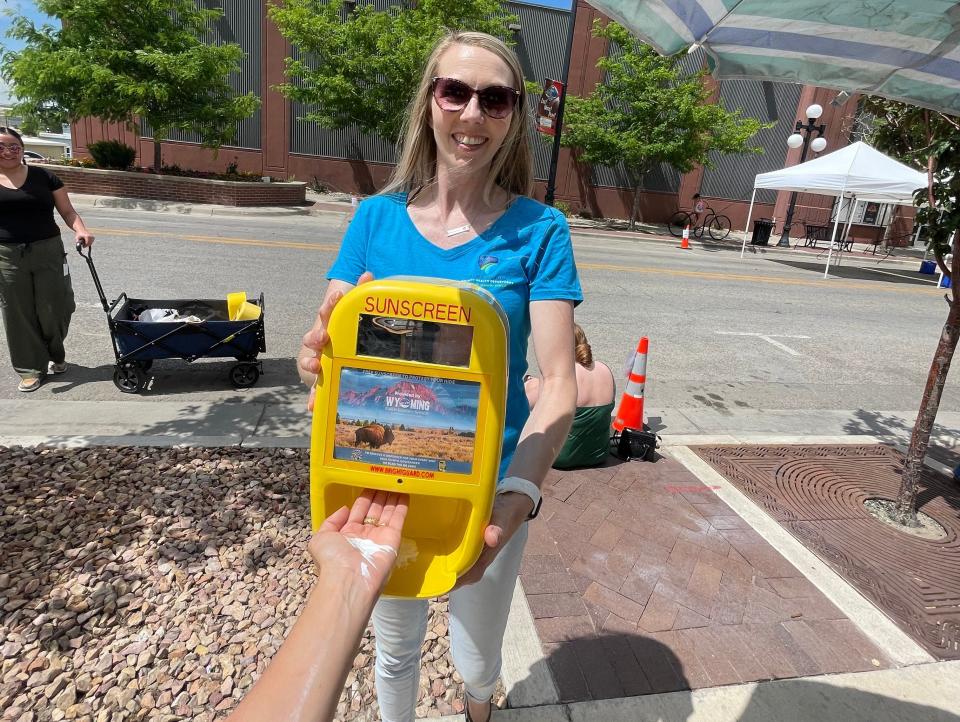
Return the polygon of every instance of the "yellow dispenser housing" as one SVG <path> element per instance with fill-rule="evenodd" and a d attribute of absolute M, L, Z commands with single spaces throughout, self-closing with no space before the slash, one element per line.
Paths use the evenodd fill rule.
<path fill-rule="evenodd" d="M 350 506 L 364 488 L 406 493 L 411 497 L 397 563 L 383 593 L 396 597 L 425 598 L 448 593 L 460 575 L 472 566 L 482 550 L 482 532 L 490 517 L 498 475 L 506 405 L 508 350 L 508 320 L 492 294 L 472 284 L 435 279 L 398 277 L 369 282 L 350 290 L 336 305 L 328 326 L 331 341 L 320 356 L 321 376 L 317 389 L 311 439 L 311 514 L 314 531 L 338 507 Z"/>

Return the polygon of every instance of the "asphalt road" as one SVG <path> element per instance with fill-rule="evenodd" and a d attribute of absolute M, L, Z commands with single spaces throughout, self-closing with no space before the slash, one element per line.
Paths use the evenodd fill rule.
<path fill-rule="evenodd" d="M 586 299 L 576 314 L 598 356 L 619 373 L 641 334 L 650 337 L 647 403 L 658 408 L 915 410 L 948 307 L 930 278 L 915 274 L 917 263 L 844 262 L 835 277 L 822 281 L 823 261 L 814 254 L 771 252 L 740 259 L 738 250 L 698 248 L 681 252 L 674 244 L 578 232 L 573 239 Z M 266 303 L 266 372 L 255 388 L 236 392 L 227 381 L 228 361 L 201 361 L 189 366 L 177 360 L 154 364 L 155 379 L 142 400 L 296 400 L 302 398 L 291 359 L 312 319 L 346 223 L 345 215 L 261 217 L 203 216 L 85 207 L 83 217 L 98 237 L 93 256 L 108 298 L 125 291 L 132 297 L 159 299 L 222 298 L 230 291 L 264 292 Z M 71 373 L 45 385 L 37 394 L 68 400 L 119 398 L 111 380 L 113 358 L 105 318 L 86 264 L 74 253 L 69 254 L 78 305 L 68 342 Z M 944 411 L 960 411 L 960 371 L 949 378 L 941 407 Z M 0 397 L 16 398 L 15 375 L 10 371 Z M 0 367 L 10 368 L 5 346 L 0 352 Z"/>

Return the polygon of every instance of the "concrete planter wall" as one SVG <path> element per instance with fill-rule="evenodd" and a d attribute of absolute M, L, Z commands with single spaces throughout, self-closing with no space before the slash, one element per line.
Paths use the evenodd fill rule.
<path fill-rule="evenodd" d="M 47 167 L 63 181 L 68 191 L 75 193 L 114 196 L 191 203 L 204 203 L 235 206 L 272 206 L 305 204 L 306 184 L 301 182 L 287 182 L 263 183 L 211 180 L 174 176 L 164 176 L 144 173 L 51 165 Z"/>

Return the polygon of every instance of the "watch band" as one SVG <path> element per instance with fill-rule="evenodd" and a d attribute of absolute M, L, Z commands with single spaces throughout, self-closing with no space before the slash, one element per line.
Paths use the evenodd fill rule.
<path fill-rule="evenodd" d="M 520 477 L 513 476 L 502 479 L 498 484 L 496 491 L 497 494 L 512 492 L 524 494 L 532 500 L 534 505 L 533 509 L 527 517 L 527 520 L 534 519 L 539 513 L 542 503 L 542 495 L 538 486 L 529 480 Z"/>

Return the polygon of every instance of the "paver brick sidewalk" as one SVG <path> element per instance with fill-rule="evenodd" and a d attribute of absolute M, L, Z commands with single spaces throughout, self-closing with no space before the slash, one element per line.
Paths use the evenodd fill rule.
<path fill-rule="evenodd" d="M 655 463 L 621 463 L 611 458 L 605 467 L 549 474 L 542 514 L 530 527 L 530 536 L 521 570 L 521 580 L 561 702 L 599 699 L 707 687 L 751 681 L 883 668 L 892 664 L 833 604 L 708 488 L 675 460 L 663 457 Z"/>

